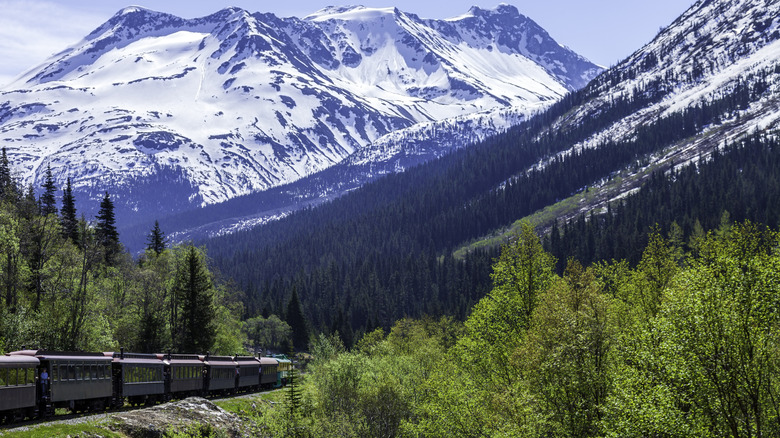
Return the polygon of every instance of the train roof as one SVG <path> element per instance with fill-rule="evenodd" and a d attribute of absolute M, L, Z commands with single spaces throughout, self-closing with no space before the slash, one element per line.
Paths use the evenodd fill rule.
<path fill-rule="evenodd" d="M 112 362 L 116 363 L 131 364 L 161 365 L 164 363 L 156 354 L 131 353 L 115 352 L 105 352 L 104 356 L 112 358 Z"/>
<path fill-rule="evenodd" d="M 102 353 L 80 352 L 64 352 L 40 350 L 23 350 L 9 353 L 12 356 L 19 356 L 34 357 L 43 360 L 79 360 L 102 361 L 110 362 L 113 358 L 107 357 Z"/>
<path fill-rule="evenodd" d="M 208 355 L 204 358 L 204 362 L 212 366 L 228 366 L 226 365 L 235 366 L 236 363 L 231 356 L 212 356 Z"/>
<path fill-rule="evenodd" d="M 261 365 L 278 365 L 278 360 L 274 358 L 266 357 L 262 357 L 257 360 L 259 360 Z"/>
<path fill-rule="evenodd" d="M 195 354 L 173 354 L 170 353 L 166 354 L 157 354 L 157 357 L 161 360 L 166 364 L 174 366 L 193 365 L 203 365 L 203 358 L 205 357 Z"/>
<path fill-rule="evenodd" d="M 253 365 L 255 366 L 260 365 L 260 361 L 255 357 L 251 356 L 238 356 L 234 358 L 234 360 L 239 366 L 249 366 Z"/>
<path fill-rule="evenodd" d="M 15 368 L 21 366 L 37 366 L 41 361 L 37 358 L 32 356 L 20 355 L 4 355 L 0 357 L 0 368 Z"/>

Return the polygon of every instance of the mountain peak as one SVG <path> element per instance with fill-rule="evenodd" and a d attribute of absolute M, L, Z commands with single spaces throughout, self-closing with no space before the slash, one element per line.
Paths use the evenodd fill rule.
<path fill-rule="evenodd" d="M 494 8 L 488 9 L 484 9 L 477 6 L 472 6 L 469 10 L 467 16 L 481 17 L 497 15 L 506 15 L 515 17 L 521 15 L 519 11 L 515 6 L 504 3 L 500 3 L 499 5 Z"/>
<path fill-rule="evenodd" d="M 133 13 L 135 13 L 142 12 L 140 13 L 154 12 L 147 8 L 140 6 L 134 5 L 130 5 L 118 11 L 114 16 L 121 16 Z"/>
<path fill-rule="evenodd" d="M 401 12 L 397 8 L 391 7 L 382 8 L 368 7 L 361 5 L 354 5 L 350 6 L 343 6 L 339 7 L 329 6 L 305 17 L 304 20 L 311 21 L 341 20 L 346 21 L 369 21 L 378 18 L 397 15 Z"/>
<path fill-rule="evenodd" d="M 171 14 L 156 11 L 140 6 L 128 6 L 118 11 L 108 22 L 114 24 L 121 23 L 126 26 L 137 27 L 144 25 L 149 21 L 161 18 L 171 19 L 172 18 L 178 19 L 179 18 Z"/>

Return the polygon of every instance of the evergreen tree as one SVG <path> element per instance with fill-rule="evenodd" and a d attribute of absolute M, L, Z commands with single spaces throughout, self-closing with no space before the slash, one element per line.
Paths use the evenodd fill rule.
<path fill-rule="evenodd" d="M 298 295 L 297 288 L 294 287 L 290 301 L 288 303 L 286 315 L 286 321 L 292 329 L 293 333 L 293 344 L 295 349 L 299 351 L 306 349 L 308 347 L 309 337 L 308 329 L 301 305 Z"/>
<path fill-rule="evenodd" d="M 304 436 L 304 430 L 301 424 L 302 399 L 302 391 L 298 379 L 298 372 L 293 363 L 289 372 L 287 385 L 288 387 L 287 406 L 288 410 L 288 426 L 287 435 L 293 437 L 300 437 Z M 294 363 L 294 356 L 292 345 L 291 345 L 289 356 Z"/>
<path fill-rule="evenodd" d="M 207 268 L 204 255 L 195 246 L 189 246 L 179 264 L 177 270 L 173 288 L 173 293 L 175 302 L 173 312 L 174 323 L 172 328 L 173 340 L 172 344 L 181 352 L 201 352 L 210 350 L 215 340 L 215 311 L 213 301 L 213 286 L 210 273 Z"/>
<path fill-rule="evenodd" d="M 99 211 L 97 216 L 96 235 L 98 243 L 103 249 L 107 265 L 113 265 L 114 260 L 114 256 L 120 252 L 120 246 L 118 232 L 116 228 L 115 222 L 114 205 L 106 191 L 104 197 L 101 202 Z"/>
<path fill-rule="evenodd" d="M 20 213 L 23 218 L 29 221 L 36 217 L 39 212 L 37 200 L 36 200 L 34 188 L 32 184 L 28 184 L 23 195 L 20 193 L 19 201 L 17 205 Z"/>
<path fill-rule="evenodd" d="M 72 192 L 71 180 L 67 177 L 66 187 L 63 193 L 61 216 L 62 233 L 63 237 L 70 239 L 73 243 L 78 244 L 79 237 L 78 230 L 78 219 L 76 213 L 75 201 Z"/>
<path fill-rule="evenodd" d="M 147 238 L 147 245 L 146 249 L 149 251 L 154 251 L 158 256 L 166 249 L 167 243 L 164 233 L 160 229 L 158 221 L 155 221 L 154 226 Z"/>
<path fill-rule="evenodd" d="M 51 165 L 47 165 L 44 182 L 42 186 L 44 191 L 39 200 L 41 215 L 46 216 L 50 214 L 56 214 L 57 212 L 56 202 L 55 198 L 56 188 L 50 166 Z"/>
<path fill-rule="evenodd" d="M 4 146 L 2 149 L 2 153 L 0 157 L 0 196 L 5 197 L 12 195 L 15 190 L 11 176 L 10 165 L 7 156 L 6 148 Z"/>

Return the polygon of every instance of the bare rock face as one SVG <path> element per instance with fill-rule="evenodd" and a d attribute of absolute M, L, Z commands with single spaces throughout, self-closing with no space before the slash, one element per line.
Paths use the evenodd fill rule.
<path fill-rule="evenodd" d="M 167 433 L 187 433 L 194 436 L 216 436 L 238 437 L 247 436 L 241 425 L 241 419 L 237 416 L 220 408 L 208 400 L 198 397 L 191 397 L 184 400 L 168 403 L 161 405 L 114 415 L 115 427 L 133 438 L 161 438 Z"/>

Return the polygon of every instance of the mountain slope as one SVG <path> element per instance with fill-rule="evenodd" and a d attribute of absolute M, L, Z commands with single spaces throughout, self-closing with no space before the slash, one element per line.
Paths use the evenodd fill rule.
<path fill-rule="evenodd" d="M 402 316 L 445 313 L 462 315 L 484 287 L 489 270 L 489 255 L 478 252 L 457 263 L 448 255 L 459 245 L 511 224 L 515 220 L 583 191 L 594 194 L 597 201 L 571 205 L 565 214 L 577 215 L 625 195 L 641 185 L 648 172 L 706 157 L 713 149 L 749 130 L 776 128 L 776 106 L 780 83 L 777 49 L 778 2 L 700 1 L 644 48 L 579 91 L 570 94 L 539 115 L 502 134 L 399 175 L 391 175 L 320 208 L 305 211 L 257 229 L 210 241 L 207 245 L 223 270 L 253 292 L 255 309 L 273 308 L 296 286 L 312 320 L 321 327 L 332 327 L 328 315 L 348 314 L 356 331 L 379 319 L 385 325 Z"/>
<path fill-rule="evenodd" d="M 496 108 L 511 107 L 524 114 L 589 81 L 600 69 L 557 43 L 542 29 L 508 5 L 493 10 L 473 9 L 463 16 L 447 20 L 425 20 L 397 9 L 329 8 L 303 19 L 279 17 L 230 8 L 202 18 L 189 20 L 136 7 L 125 8 L 85 38 L 9 86 L 0 94 L 0 143 L 20 170 L 22 182 L 40 185 L 44 169 L 50 165 L 59 184 L 70 175 L 76 191 L 93 198 L 108 188 L 124 212 L 143 217 L 213 203 L 287 183 L 334 165 L 388 133 L 418 124 Z M 172 196 L 154 191 L 161 183 L 177 186 Z"/>

